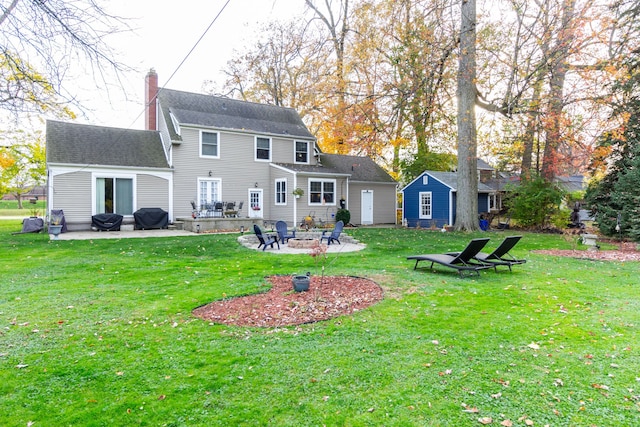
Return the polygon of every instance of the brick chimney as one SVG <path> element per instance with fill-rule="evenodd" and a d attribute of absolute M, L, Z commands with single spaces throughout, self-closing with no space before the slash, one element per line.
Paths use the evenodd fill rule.
<path fill-rule="evenodd" d="M 158 76 L 155 70 L 152 67 L 145 77 L 145 130 L 157 130 L 157 104 L 158 82 Z"/>

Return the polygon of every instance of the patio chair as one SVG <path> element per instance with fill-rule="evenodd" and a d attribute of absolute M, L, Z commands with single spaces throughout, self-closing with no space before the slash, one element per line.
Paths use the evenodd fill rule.
<path fill-rule="evenodd" d="M 254 231 L 260 243 L 258 246 L 258 250 L 261 246 L 263 251 L 269 246 L 273 249 L 273 245 L 276 244 L 280 250 L 280 246 L 277 237 L 271 236 L 273 235 L 264 234 L 258 225 L 254 223 Z"/>
<path fill-rule="evenodd" d="M 240 217 L 244 202 L 242 201 L 240 201 L 238 207 L 236 215 L 236 217 Z"/>
<path fill-rule="evenodd" d="M 491 264 L 495 266 L 501 265 L 508 266 L 509 270 L 512 271 L 512 265 L 522 264 L 526 263 L 526 259 L 517 259 L 508 252 L 518 243 L 518 241 L 523 237 L 519 235 L 517 236 L 509 236 L 504 239 L 498 247 L 497 247 L 490 253 L 479 252 L 474 258 L 481 262 Z"/>
<path fill-rule="evenodd" d="M 342 222 L 341 220 L 337 222 L 336 223 L 333 230 L 330 235 L 324 235 L 329 231 L 323 231 L 320 241 L 327 240 L 327 245 L 329 245 L 334 241 L 338 242 L 339 245 L 340 243 L 339 238 L 344 226 L 343 220 Z"/>
<path fill-rule="evenodd" d="M 280 220 L 275 223 L 275 227 L 277 232 L 278 237 L 281 243 L 286 243 L 288 239 L 295 238 L 296 238 L 296 234 L 295 236 L 296 231 L 295 230 L 289 231 L 287 227 L 287 223 L 284 221 Z"/>
<path fill-rule="evenodd" d="M 225 205 L 224 216 L 227 217 L 237 217 L 238 212 L 235 208 L 235 202 L 227 202 Z"/>
<path fill-rule="evenodd" d="M 455 269 L 462 278 L 466 273 L 479 275 L 479 271 L 483 269 L 494 268 L 493 265 L 479 261 L 474 263 L 474 256 L 480 252 L 490 239 L 488 238 L 480 238 L 476 239 L 472 239 L 464 250 L 455 254 L 426 254 L 410 256 L 407 257 L 408 260 L 416 260 L 414 271 L 420 261 L 427 261 L 431 262 L 430 269 L 433 268 L 434 263 Z"/>
<path fill-rule="evenodd" d="M 224 203 L 222 202 L 215 202 L 214 205 L 213 216 L 216 217 L 223 217 Z"/>

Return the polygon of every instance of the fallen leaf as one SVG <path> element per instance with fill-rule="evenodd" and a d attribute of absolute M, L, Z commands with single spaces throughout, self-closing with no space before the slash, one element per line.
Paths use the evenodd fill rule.
<path fill-rule="evenodd" d="M 513 426 L 513 422 L 511 420 L 507 419 L 501 422 L 501 425 L 505 427 L 511 427 Z"/>
<path fill-rule="evenodd" d="M 166 396 L 164 395 L 160 395 L 158 398 L 159 401 L 165 400 L 166 398 Z"/>
<path fill-rule="evenodd" d="M 538 350 L 540 347 L 537 343 L 533 342 L 529 344 L 528 347 L 535 350 Z"/>
<path fill-rule="evenodd" d="M 491 417 L 483 417 L 478 419 L 478 422 L 484 425 L 487 425 L 492 423 L 493 421 Z"/>
<path fill-rule="evenodd" d="M 18 369 L 22 369 L 25 368 L 29 366 L 28 364 L 20 364 L 16 365 L 17 370 Z"/>

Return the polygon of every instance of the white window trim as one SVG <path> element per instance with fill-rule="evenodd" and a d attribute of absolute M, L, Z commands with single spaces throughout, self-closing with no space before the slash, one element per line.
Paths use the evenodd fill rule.
<path fill-rule="evenodd" d="M 316 179 L 310 178 L 308 181 L 307 193 L 308 195 L 307 201 L 309 206 L 336 206 L 337 190 L 337 180 L 333 179 Z M 325 203 L 324 201 L 319 202 L 311 202 L 311 186 L 312 182 L 320 182 L 324 184 L 325 182 L 330 182 L 334 184 L 333 186 L 334 188 L 333 196 L 334 201 L 329 203 Z M 324 191 L 324 185 L 322 187 L 321 199 L 323 199 Z"/>
<path fill-rule="evenodd" d="M 271 162 L 273 150 L 272 143 L 272 138 L 263 136 L 255 136 L 254 139 L 254 160 L 260 162 Z M 257 144 L 258 138 L 263 139 L 265 139 L 269 141 L 269 158 L 267 159 L 259 159 L 257 156 Z"/>
<path fill-rule="evenodd" d="M 97 191 L 96 184 L 98 178 L 118 178 L 131 179 L 133 188 L 132 189 L 132 213 L 137 211 L 137 174 L 126 174 L 114 172 L 115 173 L 105 172 L 93 172 L 92 175 L 91 188 L 92 186 L 92 215 L 97 215 L 96 202 L 96 195 Z M 125 215 L 122 217 L 128 218 L 132 218 L 133 214 L 129 215 Z"/>
<path fill-rule="evenodd" d="M 422 180 L 422 184 L 424 185 L 428 185 L 429 183 L 429 176 L 425 174 L 424 176 L 423 174 Z"/>
<path fill-rule="evenodd" d="M 293 151 L 294 151 L 293 155 L 295 164 L 310 164 L 310 159 L 311 155 L 310 150 L 310 146 L 311 142 L 307 141 L 294 140 L 293 147 Z M 297 152 L 296 145 L 299 143 L 305 143 L 307 146 L 307 158 L 306 162 L 301 162 L 297 161 Z"/>
<path fill-rule="evenodd" d="M 419 213 L 419 219 L 432 219 L 433 213 L 433 196 L 431 191 L 421 191 L 423 192 L 419 192 L 419 201 L 418 205 Z M 430 214 L 428 215 L 423 215 L 422 212 L 422 198 L 423 194 L 428 194 L 429 196 L 430 204 Z"/>
<path fill-rule="evenodd" d="M 216 159 L 220 159 L 221 149 L 221 143 L 220 134 L 219 132 L 203 130 L 199 130 L 199 157 L 201 158 Z M 218 148 L 216 156 L 206 155 L 202 155 L 203 135 L 204 133 L 215 134 L 217 135 L 217 148 Z"/>
<path fill-rule="evenodd" d="M 282 178 L 280 179 L 276 179 L 274 183 L 274 204 L 277 205 L 282 206 L 286 206 L 288 202 L 287 191 L 288 193 L 288 185 L 287 180 L 286 178 Z M 284 183 L 284 202 L 278 202 L 278 183 Z"/>

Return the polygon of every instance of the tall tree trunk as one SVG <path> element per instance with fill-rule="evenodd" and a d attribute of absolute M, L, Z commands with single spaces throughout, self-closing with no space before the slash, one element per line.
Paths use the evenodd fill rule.
<path fill-rule="evenodd" d="M 475 109 L 477 94 L 475 85 L 476 75 L 476 0 L 463 0 L 461 7 L 460 58 L 458 76 L 458 115 L 457 119 L 458 135 L 458 159 L 456 217 L 455 230 L 479 230 L 477 191 L 478 187 L 477 174 L 477 143 Z"/>
<path fill-rule="evenodd" d="M 550 67 L 551 76 L 550 80 L 549 107 L 547 113 L 546 140 L 544 150 L 542 169 L 542 177 L 550 183 L 555 177 L 559 166 L 558 151 L 562 136 L 562 132 L 564 99 L 563 92 L 568 66 L 567 60 L 570 53 L 571 40 L 573 36 L 573 27 L 575 23 L 574 11 L 576 0 L 564 0 L 562 6 L 562 24 L 558 34 L 555 55 L 551 60 Z"/>
<path fill-rule="evenodd" d="M 521 162 L 521 173 L 523 177 L 529 178 L 531 174 L 533 154 L 533 149 L 536 136 L 536 131 L 538 128 L 540 101 L 541 93 L 542 91 L 543 79 L 539 78 L 534 85 L 532 97 L 527 115 L 527 120 L 524 137 L 523 138 L 523 150 Z"/>

